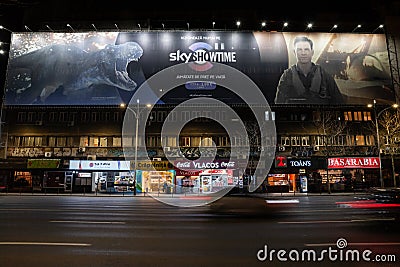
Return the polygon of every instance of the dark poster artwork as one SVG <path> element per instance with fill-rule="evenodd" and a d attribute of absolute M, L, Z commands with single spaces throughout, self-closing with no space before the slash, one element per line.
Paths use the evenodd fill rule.
<path fill-rule="evenodd" d="M 299 33 L 271 32 L 188 31 L 150 31 L 148 32 L 107 32 L 61 33 L 46 32 L 30 33 L 13 33 L 7 72 L 5 92 L 5 105 L 117 105 L 129 102 L 136 90 L 155 74 L 174 65 L 185 63 L 201 77 L 202 72 L 212 70 L 215 62 L 228 65 L 247 75 L 262 91 L 269 104 L 280 104 L 274 102 L 280 77 L 284 71 L 297 62 L 293 50 L 293 41 L 296 36 L 307 36 L 314 41 L 314 53 L 312 61 L 326 70 L 334 79 L 344 98 L 343 104 L 356 104 L 365 105 L 373 99 L 383 103 L 392 103 L 395 98 L 391 80 L 385 36 L 380 34 Z M 201 96 L 215 98 L 228 103 L 241 103 L 243 100 L 230 90 L 211 81 L 198 78 L 189 80 L 161 97 L 159 103 L 178 104 L 188 99 Z M 159 95 L 150 87 L 147 93 L 153 97 Z"/>

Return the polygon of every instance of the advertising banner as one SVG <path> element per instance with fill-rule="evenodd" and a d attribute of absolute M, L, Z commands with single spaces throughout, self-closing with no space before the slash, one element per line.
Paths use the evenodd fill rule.
<path fill-rule="evenodd" d="M 159 98 L 158 103 L 178 104 L 185 100 L 197 97 L 210 97 L 229 103 L 241 103 L 242 101 L 235 93 L 219 85 L 218 81 L 226 78 L 224 71 L 215 67 L 215 63 L 225 64 L 244 73 L 259 87 L 270 105 L 291 104 L 356 104 L 365 105 L 375 98 L 378 103 L 393 103 L 395 96 L 392 85 L 385 34 L 257 32 L 202 31 L 148 31 L 144 32 L 87 32 L 71 33 L 45 32 L 13 33 L 11 42 L 5 89 L 5 105 L 117 105 L 129 102 L 136 90 L 142 86 L 148 86 L 147 90 L 149 99 Z M 182 85 L 175 88 L 164 95 L 159 94 L 161 90 L 145 84 L 155 74 L 178 64 L 187 64 L 196 74 L 178 73 L 173 77 L 163 77 L 167 79 L 178 79 Z M 305 62 L 311 59 L 313 66 L 306 79 L 299 75 L 294 66 L 299 62 Z"/>

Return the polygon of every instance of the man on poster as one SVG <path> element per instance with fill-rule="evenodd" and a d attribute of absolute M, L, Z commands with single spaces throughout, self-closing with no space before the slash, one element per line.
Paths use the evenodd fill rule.
<path fill-rule="evenodd" d="M 299 36 L 294 39 L 294 51 L 297 61 L 294 65 L 285 70 L 280 77 L 275 98 L 275 104 L 340 104 L 344 103 L 344 98 L 339 89 L 333 77 L 319 65 L 318 65 L 311 61 L 314 54 L 313 41 L 307 37 L 303 36 Z"/>

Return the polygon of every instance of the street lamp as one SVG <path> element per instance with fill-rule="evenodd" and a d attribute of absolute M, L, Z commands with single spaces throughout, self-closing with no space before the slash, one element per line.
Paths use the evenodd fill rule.
<path fill-rule="evenodd" d="M 390 106 L 385 108 L 378 113 L 377 114 L 376 105 L 376 101 L 374 98 L 373 103 L 374 104 L 368 104 L 368 107 L 373 107 L 374 111 L 375 122 L 376 134 L 378 151 L 379 165 L 379 172 L 380 182 L 381 188 L 384 188 L 384 184 L 382 172 L 381 153 L 380 136 L 379 132 L 378 119 L 381 114 L 385 111 L 391 108 L 398 108 L 398 104 L 394 104 Z"/>
<path fill-rule="evenodd" d="M 137 104 L 136 107 L 136 111 L 129 107 L 129 105 L 125 107 L 129 110 L 134 114 L 136 120 L 135 131 L 135 146 L 134 165 L 134 181 L 135 185 L 134 187 L 133 194 L 136 195 L 136 176 L 137 166 L 138 148 L 138 138 L 139 124 L 140 112 L 141 114 L 140 105 L 140 100 L 138 99 L 136 100 Z M 148 108 L 152 107 L 151 106 L 149 103 L 145 106 Z M 142 112 L 144 110 L 143 108 Z"/>

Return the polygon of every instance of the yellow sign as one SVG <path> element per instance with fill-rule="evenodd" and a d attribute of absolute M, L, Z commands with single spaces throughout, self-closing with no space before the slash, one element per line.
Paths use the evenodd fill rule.
<path fill-rule="evenodd" d="M 153 170 L 162 171 L 169 170 L 174 168 L 173 164 L 172 164 L 168 161 L 138 161 L 137 164 L 137 170 Z M 131 168 L 133 171 L 134 167 L 134 161 L 131 161 Z"/>
<path fill-rule="evenodd" d="M 61 161 L 60 159 L 28 159 L 27 166 L 27 168 L 37 168 L 50 169 L 54 169 L 59 168 Z"/>

